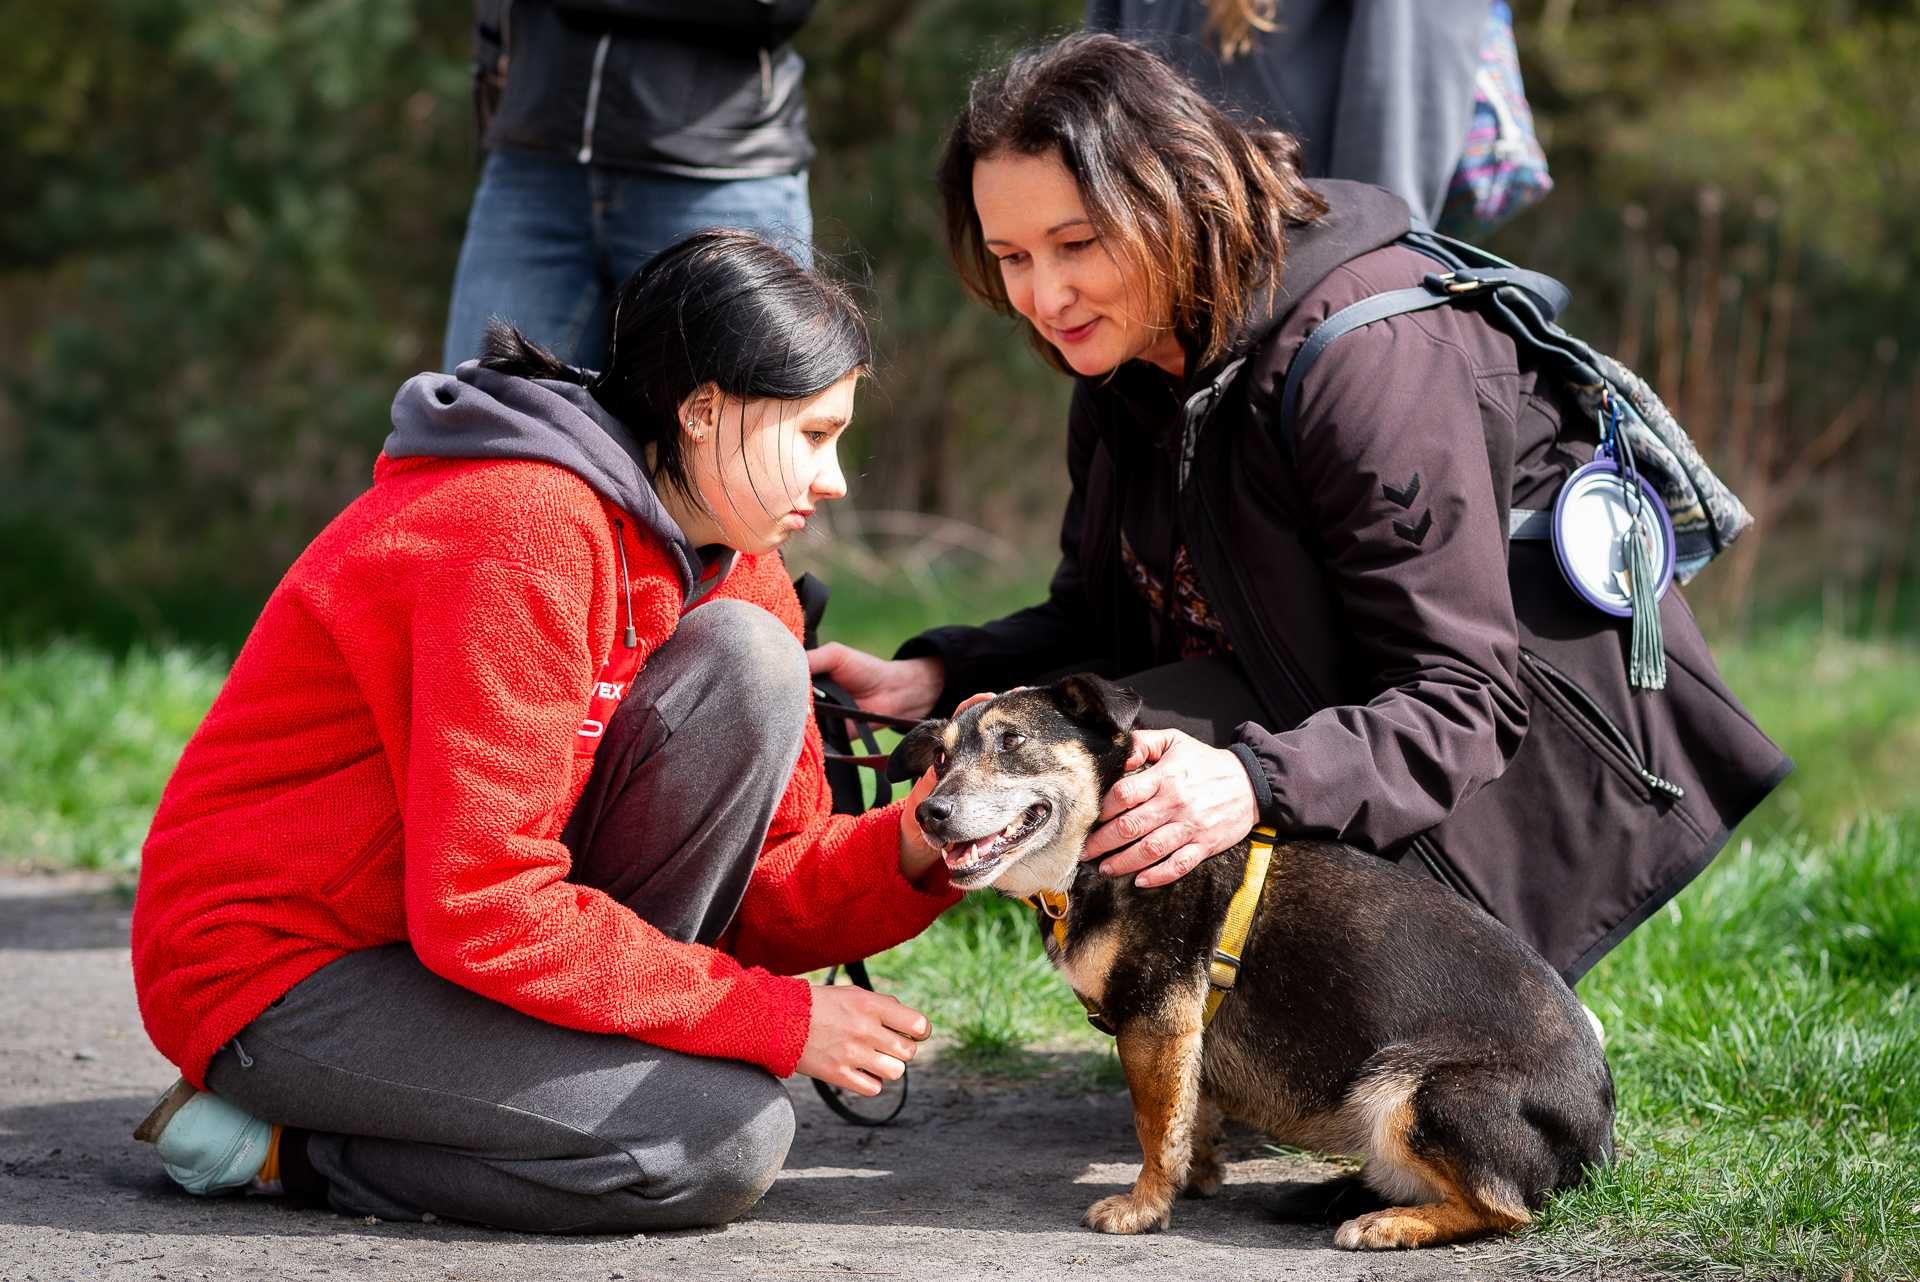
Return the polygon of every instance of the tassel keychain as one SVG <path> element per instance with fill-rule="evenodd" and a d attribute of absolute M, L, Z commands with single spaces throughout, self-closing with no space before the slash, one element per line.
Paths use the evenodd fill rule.
<path fill-rule="evenodd" d="M 1656 691 L 1666 685 L 1666 665 L 1658 602 L 1659 576 L 1652 563 L 1647 547 L 1652 535 L 1651 503 L 1643 491 L 1628 440 L 1620 428 L 1617 404 L 1609 391 L 1603 398 L 1603 411 L 1609 416 L 1603 427 L 1603 442 L 1609 446 L 1619 467 L 1619 477 L 1629 521 L 1623 539 L 1631 621 L 1628 675 L 1631 687 Z"/>
<path fill-rule="evenodd" d="M 1610 390 L 1603 391 L 1598 413 L 1599 447 L 1594 460 L 1572 473 L 1554 502 L 1552 541 L 1563 576 L 1578 595 L 1604 613 L 1629 620 L 1628 680 L 1632 690 L 1660 690 L 1666 685 L 1666 664 L 1658 602 L 1672 581 L 1675 548 L 1672 524 L 1661 501 L 1636 468 L 1631 444 L 1621 424 L 1622 408 Z"/>

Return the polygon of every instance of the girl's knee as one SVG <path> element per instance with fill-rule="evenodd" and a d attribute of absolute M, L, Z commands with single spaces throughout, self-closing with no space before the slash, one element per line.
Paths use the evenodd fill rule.
<path fill-rule="evenodd" d="M 783 1089 L 776 1083 L 780 1098 L 770 1101 L 742 1127 L 734 1139 L 695 1164 L 694 1182 L 688 1191 L 690 1213 L 698 1215 L 702 1224 L 717 1225 L 732 1222 L 751 1208 L 768 1192 L 783 1166 L 794 1135 L 795 1121 L 792 1106 Z"/>
<path fill-rule="evenodd" d="M 676 640 L 691 644 L 702 664 L 720 676 L 720 696 L 742 712 L 742 720 L 791 730 L 802 726 L 808 713 L 809 675 L 805 651 L 784 624 L 767 610 L 740 601 L 724 599 L 697 606 L 681 622 Z"/>

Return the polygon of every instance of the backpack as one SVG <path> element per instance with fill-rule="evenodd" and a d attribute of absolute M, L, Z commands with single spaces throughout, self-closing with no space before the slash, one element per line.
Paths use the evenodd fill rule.
<path fill-rule="evenodd" d="M 1393 242 L 1433 259 L 1438 269 L 1417 286 L 1387 291 L 1351 303 L 1318 324 L 1294 356 L 1283 383 L 1278 429 L 1288 445 L 1301 383 L 1319 356 L 1345 333 L 1391 317 L 1443 306 L 1473 307 L 1514 342 L 1522 361 L 1538 369 L 1543 379 L 1566 393 L 1569 404 L 1596 422 L 1598 439 L 1621 463 L 1622 478 L 1636 474 L 1661 501 L 1671 528 L 1672 581 L 1684 584 L 1731 545 L 1754 521 L 1749 511 L 1709 467 L 1666 405 L 1640 375 L 1560 328 L 1554 319 L 1570 300 L 1570 291 L 1556 279 L 1519 267 L 1487 251 L 1418 226 Z M 1665 669 L 1654 597 L 1636 597 L 1633 618 L 1632 683 L 1647 689 L 1663 686 Z M 1243 356 L 1225 365 L 1210 383 L 1187 401 L 1179 483 L 1185 485 L 1202 427 L 1248 359 Z M 1553 539 L 1554 512 L 1514 508 L 1509 517 L 1510 540 Z M 1654 575 L 1638 574 L 1634 583 L 1648 584 Z"/>
<path fill-rule="evenodd" d="M 1283 433 L 1292 422 L 1300 385 L 1317 357 L 1342 335 L 1376 321 L 1441 305 L 1482 305 L 1487 318 L 1513 340 L 1520 352 L 1572 394 L 1573 403 L 1597 421 L 1609 393 L 1619 409 L 1619 423 L 1641 470 L 1667 507 L 1675 532 L 1675 579 L 1685 584 L 1752 525 L 1753 516 L 1708 466 L 1666 405 L 1637 373 L 1560 328 L 1553 320 L 1571 299 L 1569 290 L 1551 277 L 1522 269 L 1488 252 L 1431 231 L 1415 229 L 1396 242 L 1434 259 L 1444 270 L 1428 277 L 1422 285 L 1383 293 L 1348 305 L 1322 322 L 1302 346 L 1288 370 L 1283 389 L 1280 420 Z M 1516 515 L 1512 538 L 1547 537 L 1535 514 Z"/>

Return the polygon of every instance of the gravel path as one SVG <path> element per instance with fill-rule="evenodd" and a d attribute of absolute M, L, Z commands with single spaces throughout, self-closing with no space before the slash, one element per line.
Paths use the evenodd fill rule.
<path fill-rule="evenodd" d="M 1398 1280 L 1518 1277 L 1509 1247 L 1499 1244 L 1390 1255 L 1354 1255 L 1330 1249 L 1328 1230 L 1276 1224 L 1266 1210 L 1276 1182 L 1320 1177 L 1324 1168 L 1262 1155 L 1255 1137 L 1236 1137 L 1227 1185 L 1214 1201 L 1179 1203 L 1170 1232 L 1136 1239 L 1100 1236 L 1078 1227 L 1087 1203 L 1130 1184 L 1139 1163 L 1125 1093 L 1084 1093 L 1063 1082 L 984 1083 L 943 1075 L 937 1056 L 914 1070 L 912 1097 L 895 1127 L 862 1131 L 832 1117 L 802 1080 L 792 1086 L 800 1127 L 782 1179 L 749 1218 L 723 1229 L 625 1238 L 536 1238 L 451 1225 L 371 1222 L 291 1208 L 270 1199 L 198 1200 L 175 1191 L 130 1132 L 175 1073 L 148 1045 L 138 1021 L 128 970 L 127 905 L 97 876 L 0 870 L 0 1282 L 52 1279 L 328 1278 L 412 1282 L 449 1279 L 894 1279 L 1046 1278 Z"/>

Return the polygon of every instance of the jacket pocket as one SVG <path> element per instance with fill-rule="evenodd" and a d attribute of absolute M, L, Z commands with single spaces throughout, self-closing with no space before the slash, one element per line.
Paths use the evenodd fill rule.
<path fill-rule="evenodd" d="M 348 886 L 370 867 L 389 847 L 401 830 L 401 816 L 396 812 L 388 817 L 356 854 L 318 890 L 318 898 L 330 899 Z"/>
<path fill-rule="evenodd" d="M 1521 648 L 1521 676 L 1531 689 L 1608 763 L 1648 803 L 1660 799 L 1681 800 L 1685 789 L 1650 770 L 1629 736 L 1602 709 L 1597 700 L 1569 676 L 1530 649 Z"/>

